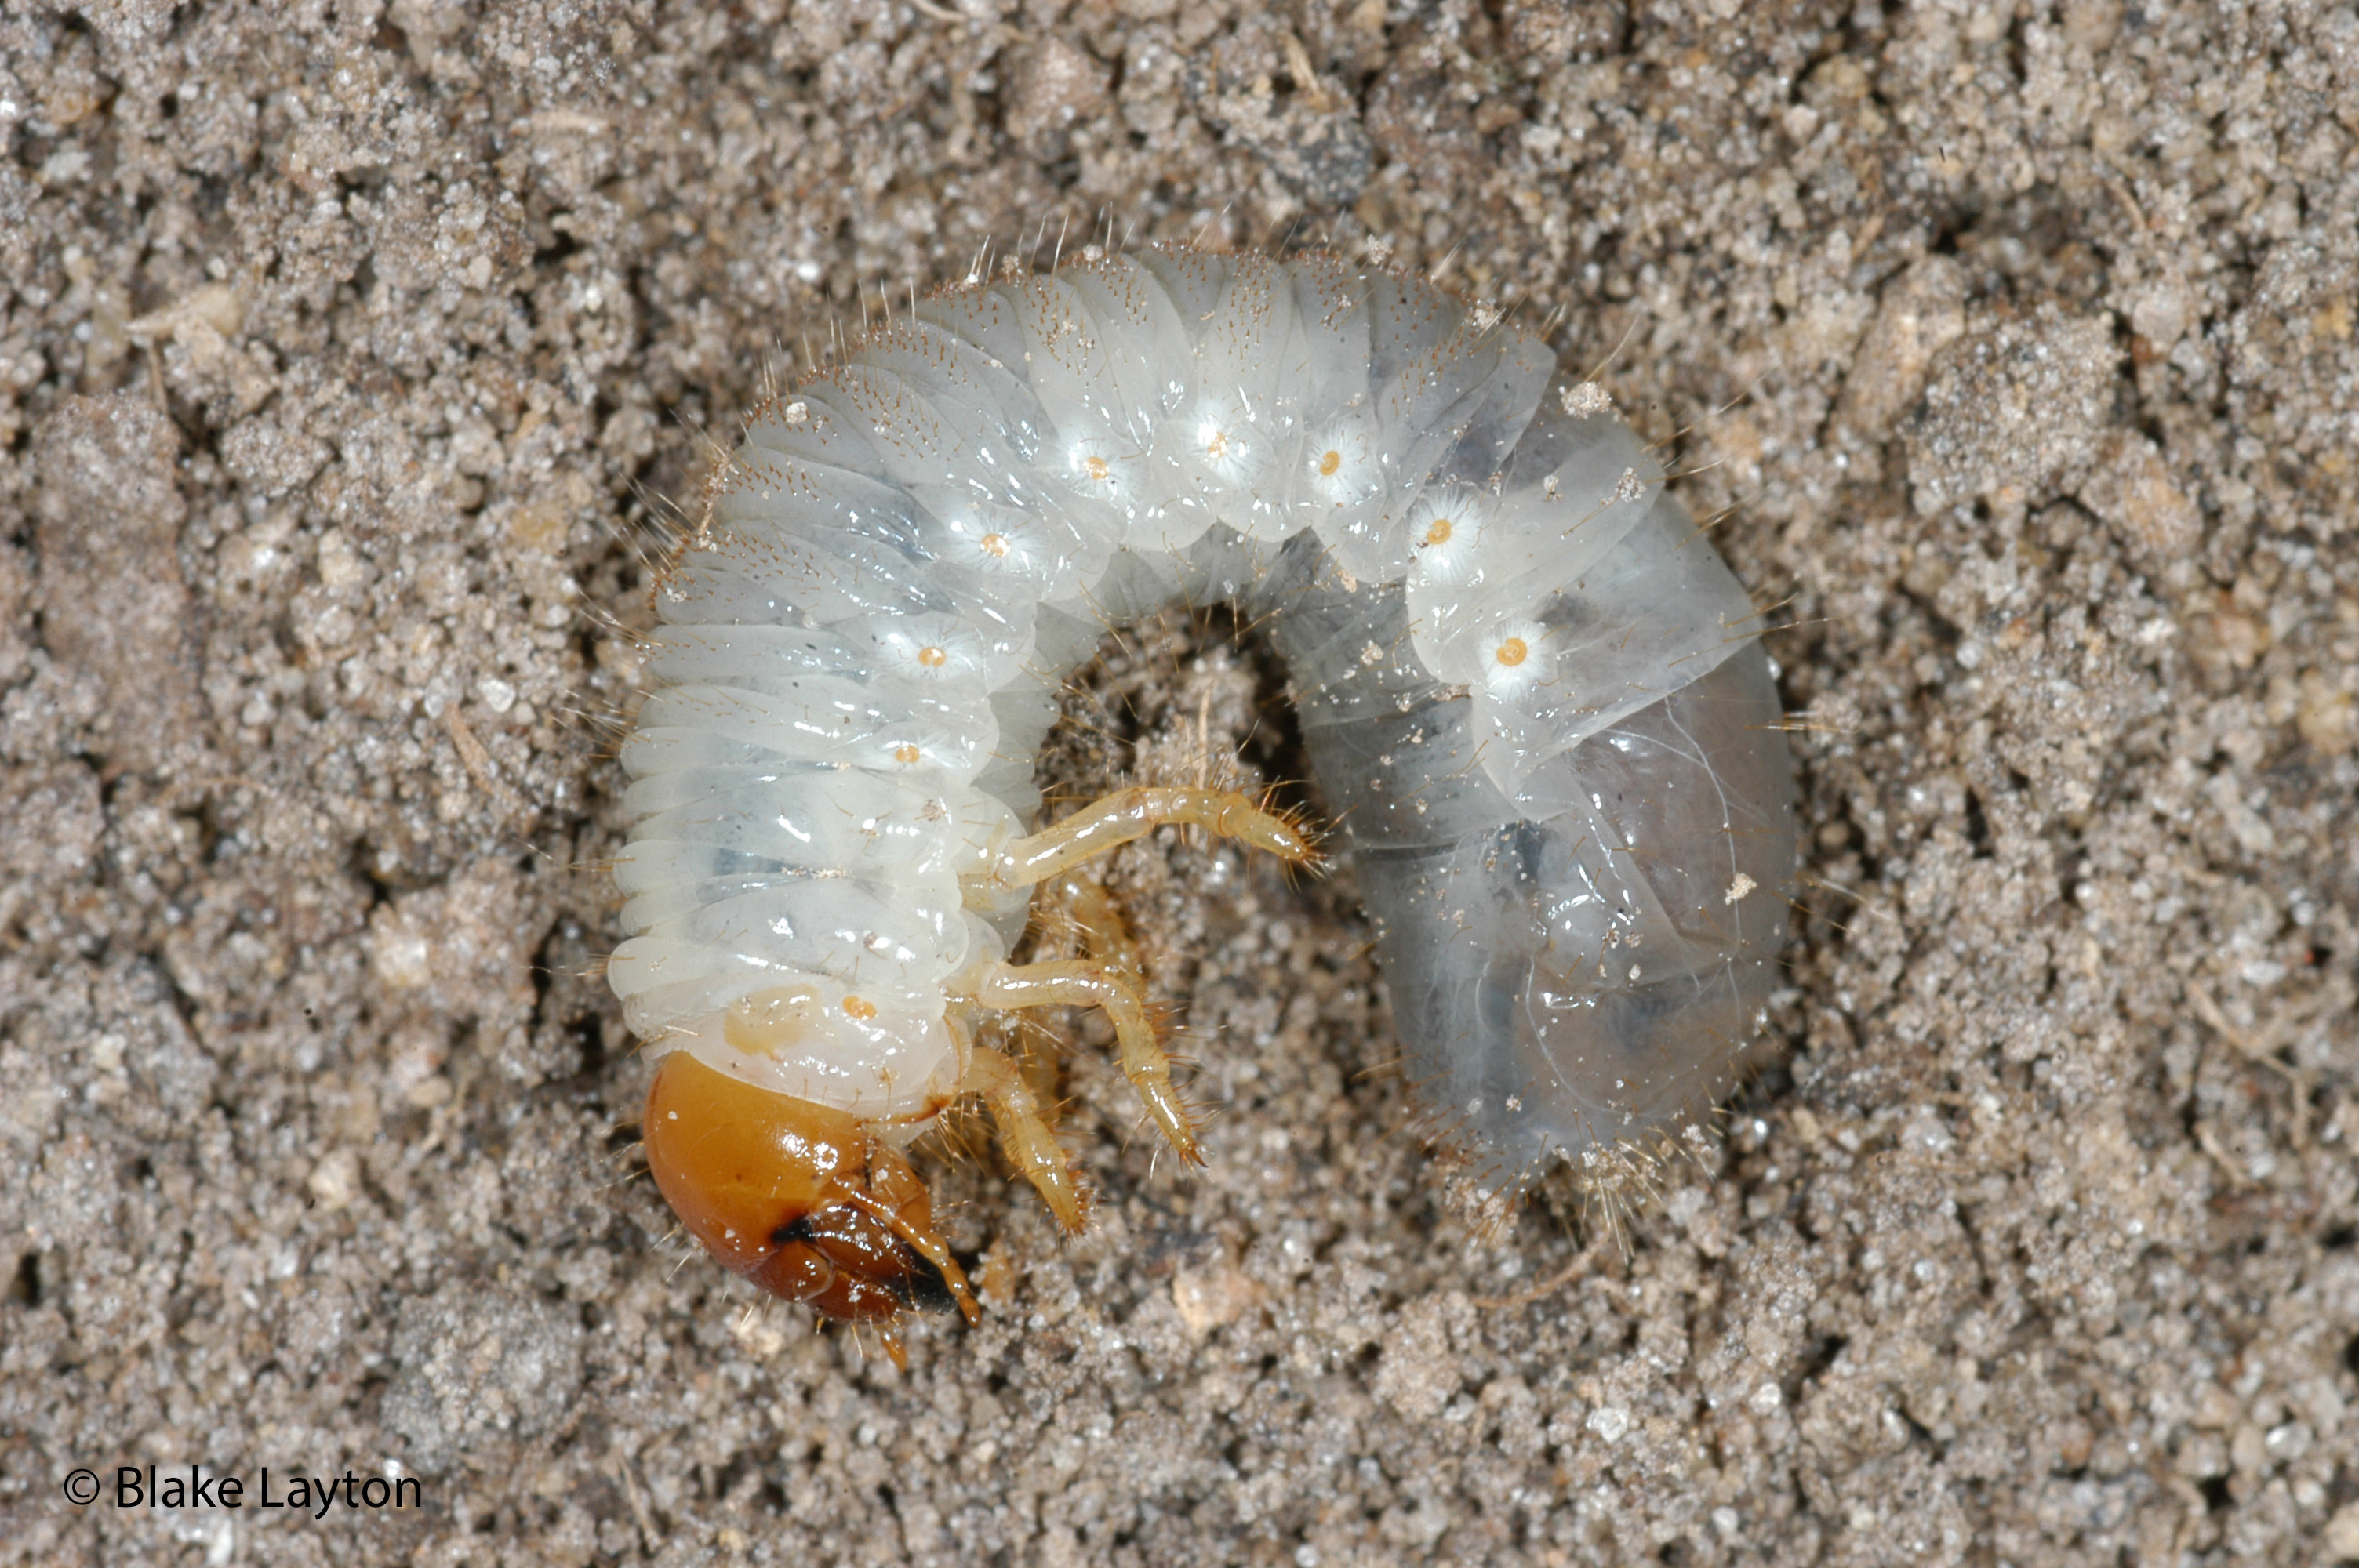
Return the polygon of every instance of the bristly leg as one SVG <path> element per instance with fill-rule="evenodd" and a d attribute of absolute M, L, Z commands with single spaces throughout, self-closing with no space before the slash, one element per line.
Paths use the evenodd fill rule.
<path fill-rule="evenodd" d="M 1308 836 L 1297 824 L 1266 810 L 1238 791 L 1139 785 L 1113 792 L 1041 832 L 1014 842 L 987 874 L 1001 887 L 1034 886 L 1167 823 L 1197 826 L 1299 864 L 1313 861 L 1314 850 Z"/>
<path fill-rule="evenodd" d="M 1176 1151 L 1190 1163 L 1203 1163 L 1188 1110 L 1170 1081 L 1169 1062 L 1149 1018 L 1142 983 L 1136 975 L 1102 959 L 1070 959 L 1020 966 L 997 964 L 985 970 L 974 988 L 973 1000 L 985 1006 L 1010 1011 L 1046 1006 L 1096 1007 L 1104 1011 L 1115 1030 L 1121 1066 L 1150 1114 Z"/>
<path fill-rule="evenodd" d="M 990 1108 L 1007 1159 L 1037 1188 L 1067 1235 L 1079 1234 L 1086 1225 L 1091 1195 L 1078 1166 L 1067 1157 L 1016 1063 L 998 1050 L 977 1045 L 973 1050 L 964 1087 L 980 1093 Z"/>

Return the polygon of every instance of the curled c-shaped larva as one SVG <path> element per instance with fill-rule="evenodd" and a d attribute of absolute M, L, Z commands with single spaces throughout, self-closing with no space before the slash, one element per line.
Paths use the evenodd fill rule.
<path fill-rule="evenodd" d="M 624 749 L 633 838 L 618 871 L 627 935 L 609 968 L 629 1022 L 661 1060 L 647 1114 L 650 1166 L 688 1227 L 724 1263 L 832 1316 L 891 1325 L 908 1309 L 973 1303 L 898 1147 L 963 1096 L 985 1100 L 1011 1157 L 1070 1227 L 1083 1220 L 1078 1181 L 1014 1065 L 975 1037 L 989 1012 L 1057 1004 L 1103 1007 L 1144 1105 L 1183 1155 L 1197 1146 L 1131 968 L 1107 957 L 1012 966 L 1032 888 L 1163 822 L 1190 822 L 1297 861 L 1311 852 L 1299 827 L 1240 796 L 1189 788 L 1125 790 L 1031 836 L 1032 768 L 1057 689 L 1106 624 L 1182 599 L 1238 598 L 1266 622 L 1291 676 L 1319 786 L 1346 827 L 1411 1076 L 1435 1130 L 1485 1193 L 1507 1195 L 1562 1161 L 1607 1192 L 1630 1184 L 1738 1080 L 1773 977 L 1795 857 L 1787 747 L 1750 600 L 1593 385 L 1565 385 L 1540 343 L 1421 282 L 1317 255 L 1281 262 L 1173 249 L 941 293 L 798 393 L 758 407 L 659 591 L 649 697 Z"/>

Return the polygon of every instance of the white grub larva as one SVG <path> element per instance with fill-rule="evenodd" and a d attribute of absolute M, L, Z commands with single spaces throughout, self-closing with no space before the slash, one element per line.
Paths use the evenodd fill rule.
<path fill-rule="evenodd" d="M 1744 1072 L 1774 971 L 1795 860 L 1788 756 L 1751 603 L 1594 383 L 1562 384 L 1544 346 L 1420 281 L 1316 254 L 1282 263 L 1171 248 L 948 290 L 870 338 L 841 368 L 756 411 L 662 586 L 647 665 L 656 685 L 624 750 L 633 840 L 618 869 L 627 935 L 609 967 L 629 1022 L 659 1062 L 644 1123 L 650 1167 L 686 1227 L 724 1264 L 826 1315 L 894 1329 L 909 1310 L 976 1308 L 902 1148 L 962 1098 L 984 1102 L 1011 1159 L 1070 1229 L 1084 1223 L 1085 1195 L 1022 1076 L 977 1035 L 991 1014 L 1058 1004 L 1105 1009 L 1127 1074 L 1166 1140 L 1190 1159 L 1197 1144 L 1109 911 L 1072 907 L 1087 957 L 1011 966 L 1035 889 L 1163 822 L 1191 823 L 1300 863 L 1311 851 L 1299 827 L 1233 793 L 1171 788 L 1124 790 L 1032 835 L 1033 763 L 1059 687 L 1105 625 L 1184 600 L 1235 597 L 1268 629 L 1299 694 L 1300 724 L 1325 803 L 1345 823 L 1413 1081 L 1434 1134 L 1474 1192 L 1495 1205 L 1563 1164 L 1614 1203 L 1682 1146 Z"/>

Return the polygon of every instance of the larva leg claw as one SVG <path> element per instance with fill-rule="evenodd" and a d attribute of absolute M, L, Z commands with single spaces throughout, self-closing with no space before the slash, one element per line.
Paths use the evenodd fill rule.
<path fill-rule="evenodd" d="M 1097 1007 L 1104 1011 L 1114 1026 L 1122 1067 L 1147 1108 L 1175 1150 L 1190 1163 L 1203 1163 L 1189 1115 L 1169 1077 L 1169 1063 L 1147 1016 L 1142 983 L 1136 976 L 1103 960 L 1075 959 L 1020 966 L 995 965 L 986 971 L 974 992 L 977 1002 L 1008 1011 L 1044 1006 Z"/>
<path fill-rule="evenodd" d="M 1011 1162 L 1037 1188 L 1067 1235 L 1081 1233 L 1086 1222 L 1088 1198 L 1078 1172 L 1067 1159 L 1015 1061 L 989 1047 L 976 1047 L 971 1059 L 965 1087 L 982 1094 L 991 1108 L 1003 1147 Z"/>

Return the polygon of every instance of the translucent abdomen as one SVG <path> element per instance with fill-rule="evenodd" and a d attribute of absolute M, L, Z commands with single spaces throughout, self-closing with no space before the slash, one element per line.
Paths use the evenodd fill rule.
<path fill-rule="evenodd" d="M 1273 598 L 1277 643 L 1296 678 L 1305 740 L 1331 809 L 1347 825 L 1365 906 L 1375 923 L 1408 1073 L 1432 1122 L 1482 1187 L 1514 1189 L 1564 1159 L 1609 1189 L 1644 1173 L 1644 1163 L 1701 1120 L 1745 1072 L 1763 1002 L 1774 988 L 1795 860 L 1790 763 L 1777 694 L 1757 641 L 1733 641 L 1701 676 L 1587 735 L 1549 766 L 1544 788 L 1511 800 L 1484 764 L 1474 698 L 1430 676 L 1409 649 L 1407 605 L 1399 588 L 1343 584 L 1305 552 L 1295 552 Z"/>
<path fill-rule="evenodd" d="M 1275 627 L 1324 795 L 1353 843 L 1412 1076 L 1436 1125 L 1485 1184 L 1505 1189 L 1566 1158 L 1610 1184 L 1690 1125 L 1739 1077 L 1773 972 L 1794 852 L 1787 752 L 1748 597 L 1663 484 L 1660 465 L 1594 385 L 1564 383 L 1543 341 L 1418 280 L 1327 258 L 1229 258 L 1175 249 L 1014 276 L 927 300 L 833 371 L 757 411 L 663 584 L 647 665 L 656 687 L 625 749 L 633 845 L 618 871 L 625 933 L 608 976 L 652 1054 L 688 1050 L 724 1076 L 868 1119 L 915 1127 L 971 1088 L 962 1037 L 946 1023 L 1020 933 L 1024 903 L 984 874 L 1039 803 L 1030 774 L 1057 687 L 1108 626 L 1180 599 L 1241 599 Z"/>

